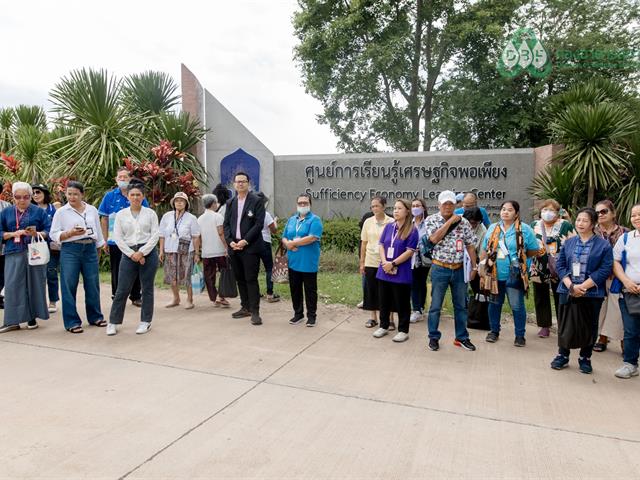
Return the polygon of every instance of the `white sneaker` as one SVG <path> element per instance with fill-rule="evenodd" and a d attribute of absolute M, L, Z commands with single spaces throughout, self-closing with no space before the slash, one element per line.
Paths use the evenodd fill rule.
<path fill-rule="evenodd" d="M 373 337 L 378 338 L 380 338 L 388 334 L 388 330 L 387 329 L 379 328 L 373 333 Z"/>
<path fill-rule="evenodd" d="M 360 309 L 362 309 L 364 305 L 364 302 L 362 301 L 358 303 L 356 307 Z"/>
<path fill-rule="evenodd" d="M 57 307 L 56 302 L 50 302 L 49 304 L 48 311 L 49 313 L 53 313 L 57 312 Z"/>
<path fill-rule="evenodd" d="M 400 332 L 398 332 L 392 339 L 393 342 L 399 342 L 397 343 L 404 342 L 409 339 L 409 337 L 408 333 Z"/>
<path fill-rule="evenodd" d="M 151 323 L 149 322 L 140 322 L 140 323 L 136 331 L 136 334 L 143 334 L 147 333 L 150 329 L 151 327 Z"/>
<path fill-rule="evenodd" d="M 112 336 L 117 334 L 117 328 L 116 324 L 114 324 L 108 323 L 106 329 L 106 333 L 108 336 Z"/>
<path fill-rule="evenodd" d="M 414 311 L 411 314 L 410 319 L 410 323 L 416 323 L 421 321 L 423 316 L 422 312 Z"/>
<path fill-rule="evenodd" d="M 627 379 L 633 376 L 638 376 L 639 374 L 638 367 L 632 364 L 625 362 L 622 367 L 618 369 L 615 373 L 615 377 Z"/>

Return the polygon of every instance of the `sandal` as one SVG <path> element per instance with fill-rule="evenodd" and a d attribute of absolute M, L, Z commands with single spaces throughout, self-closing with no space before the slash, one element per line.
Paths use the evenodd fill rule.
<path fill-rule="evenodd" d="M 91 325 L 98 327 L 106 327 L 107 325 L 107 321 L 103 319 Z"/>
<path fill-rule="evenodd" d="M 215 306 L 217 307 L 228 308 L 230 307 L 230 303 L 226 300 L 216 300 L 215 302 Z"/>
<path fill-rule="evenodd" d="M 83 333 L 84 330 L 83 330 L 81 326 L 75 326 L 68 329 L 68 332 L 75 334 Z"/>
<path fill-rule="evenodd" d="M 377 321 L 373 319 L 369 319 L 365 324 L 365 327 L 368 328 L 372 328 L 378 325 L 378 323 Z"/>
<path fill-rule="evenodd" d="M 607 347 L 608 346 L 604 343 L 596 343 L 593 348 L 593 351 L 598 352 L 602 352 L 606 351 Z"/>

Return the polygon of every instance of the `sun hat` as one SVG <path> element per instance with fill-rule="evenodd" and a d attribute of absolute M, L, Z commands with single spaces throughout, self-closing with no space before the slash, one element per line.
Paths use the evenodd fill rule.
<path fill-rule="evenodd" d="M 181 199 L 185 200 L 187 204 L 187 208 L 189 208 L 190 204 L 187 194 L 183 192 L 176 192 L 170 202 L 171 207 L 174 208 L 174 203 L 176 199 Z"/>

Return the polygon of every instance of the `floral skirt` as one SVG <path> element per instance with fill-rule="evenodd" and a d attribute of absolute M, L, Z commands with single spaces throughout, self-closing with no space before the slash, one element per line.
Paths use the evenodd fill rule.
<path fill-rule="evenodd" d="M 193 266 L 193 251 L 186 254 L 174 253 L 165 253 L 164 266 L 164 283 L 170 285 L 175 283 L 179 286 L 191 286 L 191 277 Z"/>

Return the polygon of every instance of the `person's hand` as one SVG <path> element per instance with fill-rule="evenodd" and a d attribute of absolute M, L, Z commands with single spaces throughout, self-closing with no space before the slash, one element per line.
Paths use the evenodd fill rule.
<path fill-rule="evenodd" d="M 25 230 L 26 234 L 31 236 L 35 236 L 37 232 L 36 231 L 36 227 L 34 226 L 28 226 Z"/>
<path fill-rule="evenodd" d="M 583 284 L 575 285 L 574 283 L 573 290 L 573 296 L 576 297 L 581 297 L 585 295 L 588 289 Z"/>
<path fill-rule="evenodd" d="M 238 243 L 234 242 L 232 242 L 228 245 L 230 246 L 232 250 L 239 250 L 238 245 Z"/>
<path fill-rule="evenodd" d="M 21 229 L 14 232 L 13 233 L 13 237 L 15 238 L 19 238 L 25 235 L 27 235 L 27 231 L 25 229 Z"/>
<path fill-rule="evenodd" d="M 84 228 L 80 227 L 75 227 L 65 232 L 67 233 L 68 238 L 85 234 L 86 230 Z"/>
<path fill-rule="evenodd" d="M 382 267 L 384 272 L 388 274 L 390 274 L 393 270 L 395 268 L 391 262 L 383 262 Z"/>
<path fill-rule="evenodd" d="M 200 255 L 197 252 L 194 256 L 194 261 L 195 263 L 199 263 L 201 259 Z"/>
<path fill-rule="evenodd" d="M 160 251 L 158 257 L 159 255 L 159 262 L 162 263 L 163 263 L 164 259 L 164 252 Z"/>
<path fill-rule="evenodd" d="M 471 281 L 475 279 L 478 273 L 476 269 L 472 269 L 469 276 L 470 280 Z"/>
<path fill-rule="evenodd" d="M 144 265 L 146 260 L 145 259 L 144 255 L 139 261 L 140 265 Z"/>
<path fill-rule="evenodd" d="M 288 240 L 285 245 L 286 249 L 291 251 L 295 251 L 297 250 L 296 246 L 297 247 L 295 240 Z"/>
<path fill-rule="evenodd" d="M 640 285 L 636 284 L 631 281 L 627 281 L 629 282 L 624 283 L 624 286 L 627 291 L 633 294 L 640 294 Z"/>
<path fill-rule="evenodd" d="M 454 214 L 450 217 L 449 222 L 451 224 L 455 223 L 461 220 L 461 216 L 456 214 Z"/>
<path fill-rule="evenodd" d="M 360 275 L 364 275 L 365 271 L 365 267 L 363 263 L 359 265 L 359 271 Z"/>
<path fill-rule="evenodd" d="M 107 243 L 106 243 L 101 247 L 102 251 L 106 254 L 109 253 L 109 247 Z"/>
<path fill-rule="evenodd" d="M 132 253 L 131 257 L 131 260 L 135 262 L 140 263 L 141 259 L 145 258 L 144 257 L 143 253 L 139 251 Z"/>
<path fill-rule="evenodd" d="M 246 240 L 242 239 L 237 244 L 238 248 L 241 250 L 245 248 L 248 244 L 248 242 Z"/>

